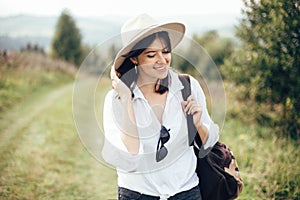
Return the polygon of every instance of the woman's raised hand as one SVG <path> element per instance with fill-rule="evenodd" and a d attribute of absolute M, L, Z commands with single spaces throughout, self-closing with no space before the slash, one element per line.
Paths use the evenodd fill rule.
<path fill-rule="evenodd" d="M 118 76 L 117 76 L 114 68 L 112 67 L 110 72 L 110 76 L 112 81 L 112 88 L 117 92 L 123 102 L 123 100 L 129 100 L 127 99 L 131 98 L 131 92 L 130 90 L 123 81 L 120 80 Z"/>
<path fill-rule="evenodd" d="M 187 101 L 183 101 L 182 104 L 183 110 L 184 108 L 184 113 L 189 114 L 193 116 L 193 122 L 195 126 L 196 127 L 201 126 L 201 122 L 200 121 L 202 114 L 202 106 L 197 102 L 195 98 L 192 95 L 188 97 Z"/>

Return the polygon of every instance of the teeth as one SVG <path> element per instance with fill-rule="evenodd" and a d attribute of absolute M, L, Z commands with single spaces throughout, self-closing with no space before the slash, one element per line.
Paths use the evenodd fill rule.
<path fill-rule="evenodd" d="M 165 69 L 165 66 L 160 66 L 162 67 L 157 67 L 154 69 L 160 70 Z"/>

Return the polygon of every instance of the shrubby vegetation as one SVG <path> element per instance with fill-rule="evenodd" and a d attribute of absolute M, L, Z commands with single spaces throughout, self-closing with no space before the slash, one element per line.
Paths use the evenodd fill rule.
<path fill-rule="evenodd" d="M 248 112 L 243 112 L 244 118 L 255 117 L 257 122 L 273 127 L 276 132 L 282 135 L 289 136 L 295 139 L 300 139 L 300 78 L 300 64 L 299 60 L 300 56 L 300 34 L 299 30 L 300 24 L 300 5 L 298 0 L 266 0 L 256 1 L 252 0 L 248 1 L 245 0 L 244 18 L 237 30 L 237 37 L 242 41 L 241 45 L 230 58 L 227 59 L 222 71 L 226 78 L 233 80 L 240 89 L 237 94 L 241 100 L 248 103 Z"/>
<path fill-rule="evenodd" d="M 26 47 L 23 47 L 19 50 L 22 52 L 32 52 L 39 53 L 45 55 L 45 53 L 44 48 L 40 46 L 37 44 L 33 44 L 29 42 L 30 43 L 27 43 Z"/>

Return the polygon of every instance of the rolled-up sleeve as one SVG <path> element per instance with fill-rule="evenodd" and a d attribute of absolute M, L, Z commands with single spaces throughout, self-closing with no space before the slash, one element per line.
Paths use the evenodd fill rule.
<path fill-rule="evenodd" d="M 203 144 L 204 149 L 209 149 L 207 148 L 211 147 L 216 144 L 216 143 L 219 139 L 219 126 L 213 122 L 208 112 L 206 102 L 206 98 L 204 92 L 199 83 L 195 78 L 191 77 L 190 76 L 191 84 L 191 88 L 192 94 L 197 100 L 198 103 L 199 101 L 202 107 L 202 112 L 201 123 L 207 128 L 208 132 L 208 138 L 205 144 Z"/>

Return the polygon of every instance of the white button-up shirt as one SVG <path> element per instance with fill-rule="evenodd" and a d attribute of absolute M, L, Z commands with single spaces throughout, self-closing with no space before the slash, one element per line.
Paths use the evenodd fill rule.
<path fill-rule="evenodd" d="M 168 197 L 180 192 L 188 190 L 192 188 L 198 184 L 198 178 L 195 172 L 196 166 L 196 157 L 193 150 L 193 147 L 188 145 L 188 133 L 186 116 L 183 111 L 181 103 L 183 100 L 181 90 L 184 87 L 178 77 L 177 73 L 169 68 L 169 89 L 162 118 L 162 125 L 158 120 L 156 116 L 147 101 L 138 87 L 134 89 L 133 107 L 137 125 L 140 142 L 140 147 L 138 155 L 131 155 L 127 150 L 121 139 L 121 126 L 122 106 L 117 94 L 114 90 L 109 91 L 105 99 L 103 117 L 103 121 L 105 136 L 105 141 L 102 154 L 105 161 L 117 168 L 118 178 L 118 186 L 130 189 L 141 193 L 155 196 Z M 203 110 L 201 121 L 208 130 L 208 140 L 204 145 L 204 149 L 211 147 L 216 143 L 219 137 L 219 127 L 211 120 L 206 107 L 206 102 L 204 93 L 200 85 L 196 79 L 190 76 L 191 88 L 191 93 L 201 105 Z M 170 139 L 164 144 L 168 151 L 167 155 L 161 162 L 156 162 L 156 150 L 160 135 L 161 125 L 169 129 Z"/>

